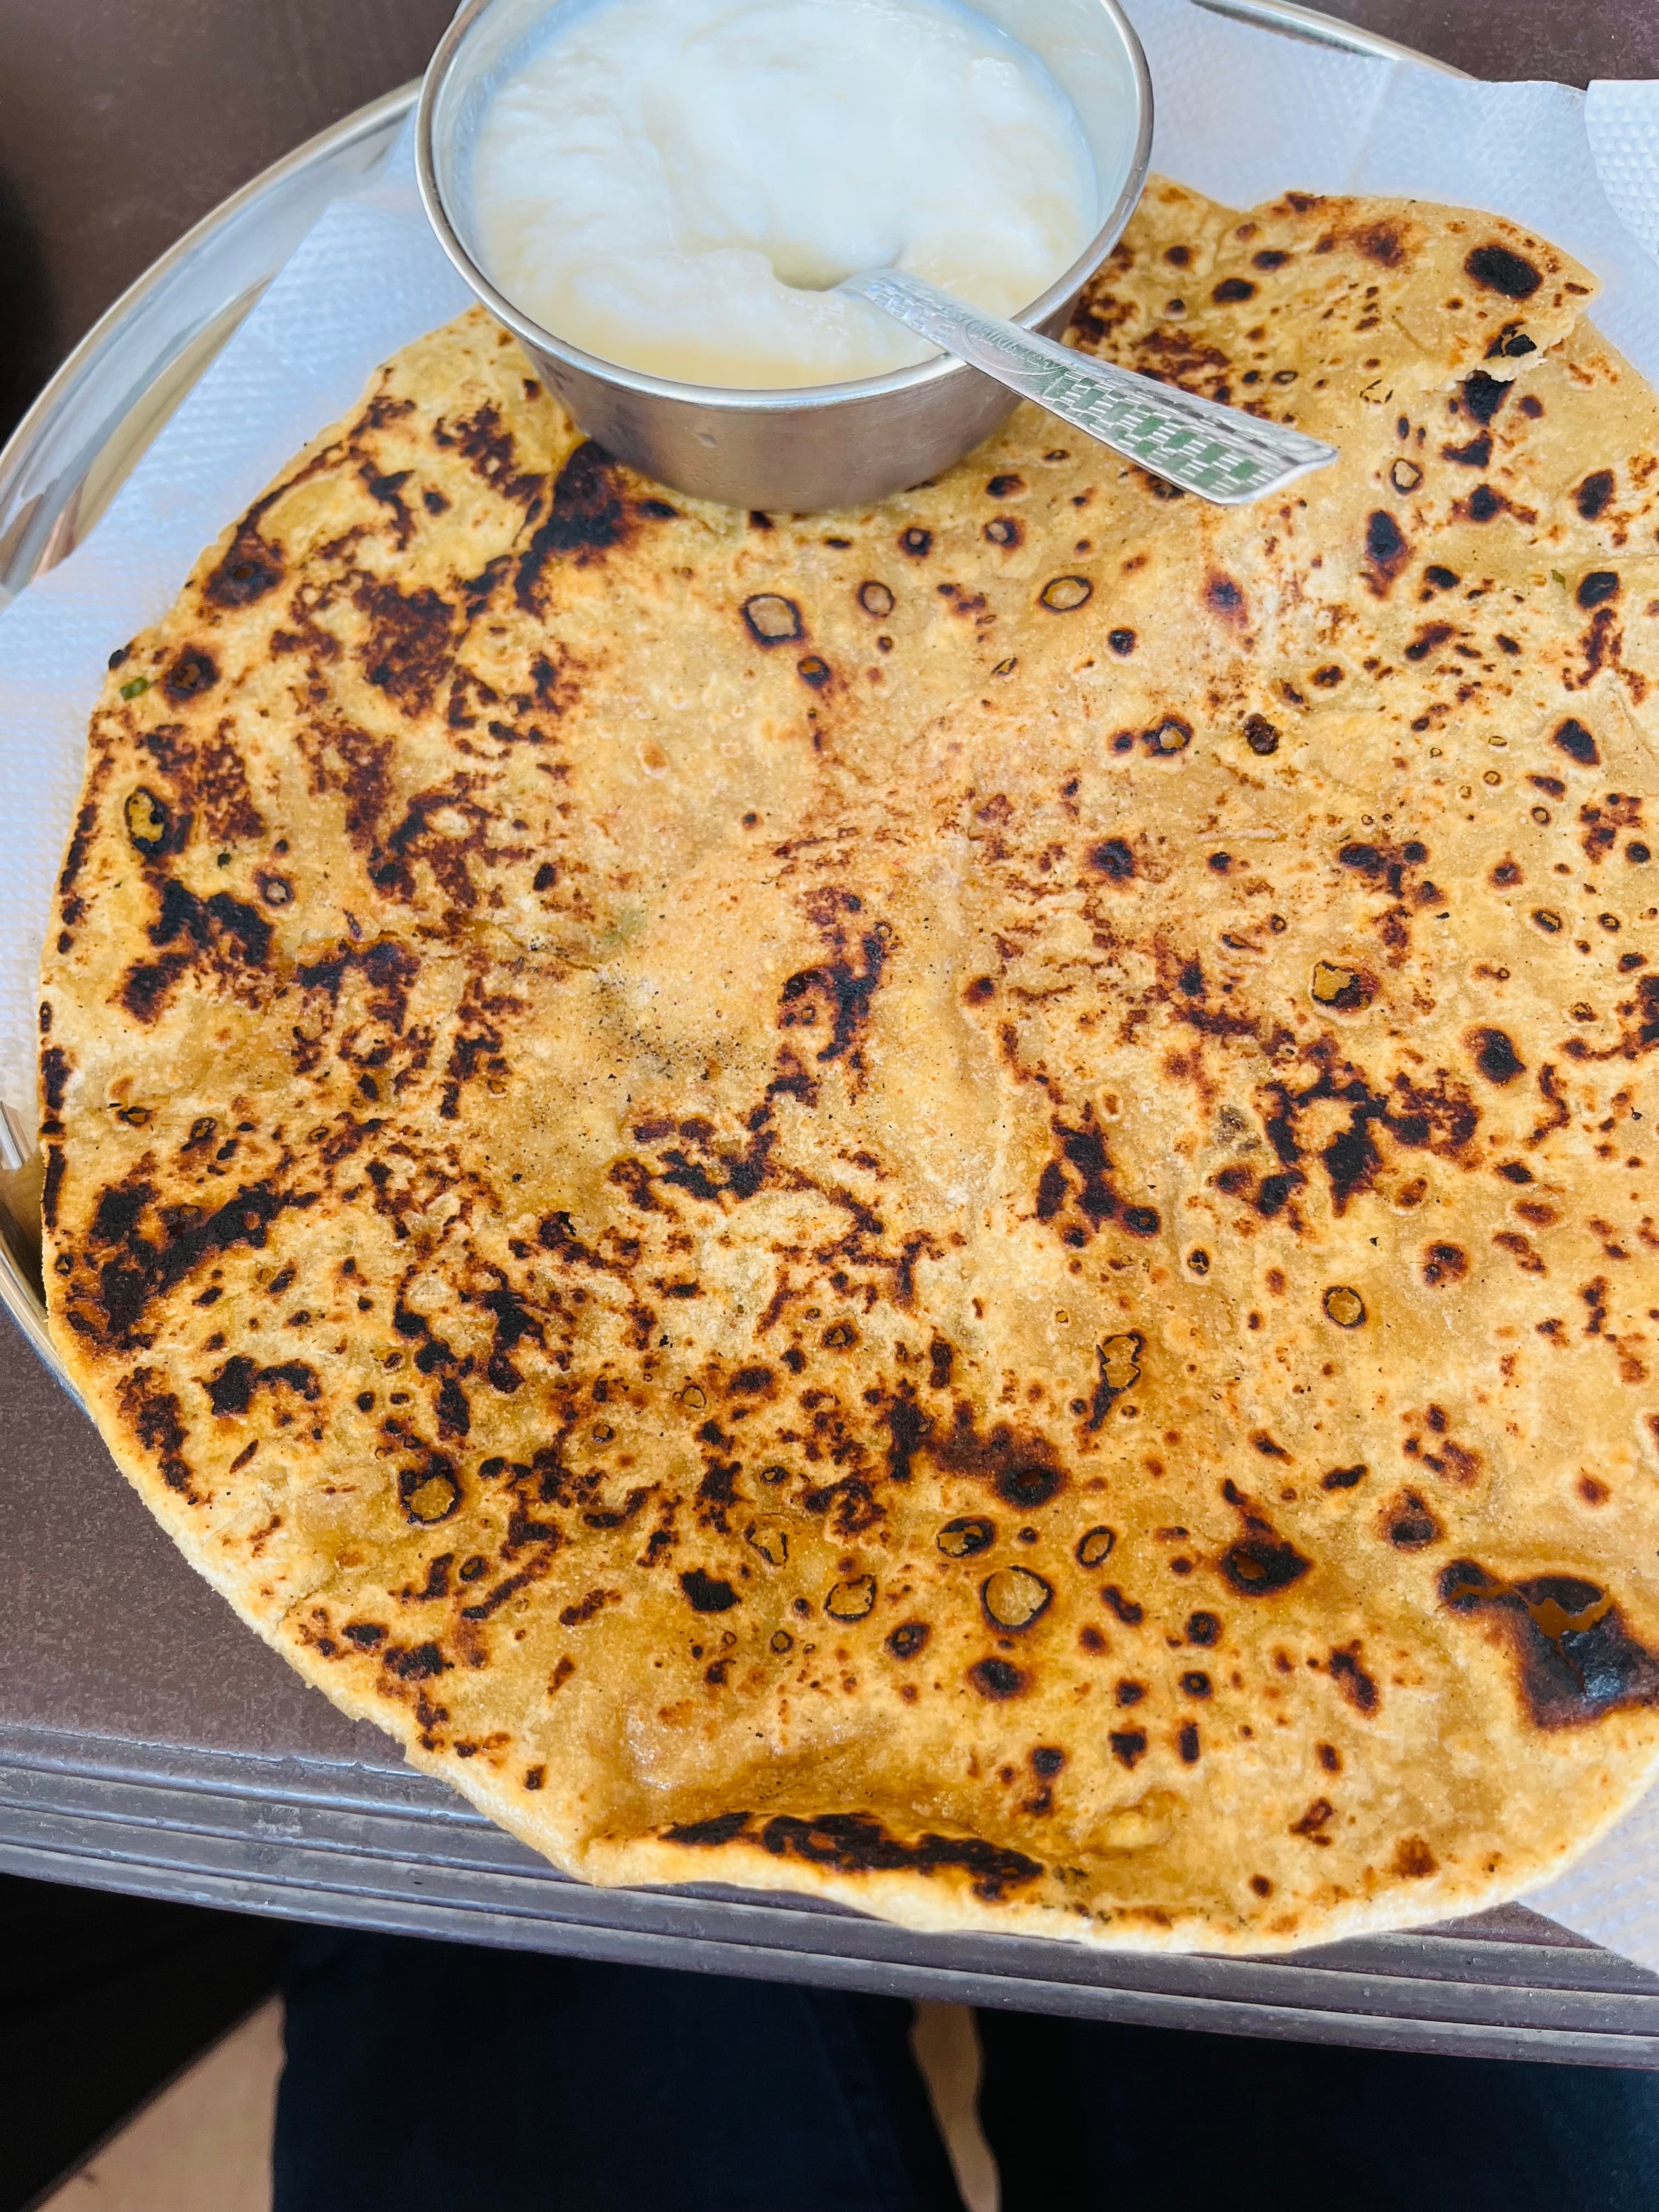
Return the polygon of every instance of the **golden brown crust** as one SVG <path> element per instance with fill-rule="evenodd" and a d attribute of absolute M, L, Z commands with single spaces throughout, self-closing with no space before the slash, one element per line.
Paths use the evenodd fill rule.
<path fill-rule="evenodd" d="M 1654 1121 L 1655 400 L 1583 322 L 1585 272 L 1507 223 L 1425 206 L 1291 198 L 1247 218 L 1158 185 L 1078 318 L 1082 343 L 1334 437 L 1344 458 L 1271 510 L 1207 511 L 1025 410 L 961 470 L 876 511 L 750 519 L 658 493 L 586 446 L 479 315 L 413 345 L 206 556 L 173 612 L 112 669 L 42 981 L 47 1257 L 55 1334 L 119 1462 L 197 1566 L 310 1679 L 568 1869 L 603 1881 L 705 1879 L 810 1889 L 923 1926 L 1014 1927 L 1121 1945 L 1269 1948 L 1473 1908 L 1549 1875 L 1632 1799 L 1659 1753 Z"/>

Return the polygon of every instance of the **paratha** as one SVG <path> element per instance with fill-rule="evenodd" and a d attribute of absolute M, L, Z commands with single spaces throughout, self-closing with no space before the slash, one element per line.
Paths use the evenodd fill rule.
<path fill-rule="evenodd" d="M 1643 1788 L 1659 1751 L 1659 1232 L 1648 1147 L 1656 1110 L 1659 420 L 1652 392 L 1585 320 L 1591 276 L 1515 225 L 1455 209 L 1294 195 L 1244 217 L 1159 183 L 1078 313 L 1075 343 L 1332 438 L 1342 460 L 1264 508 L 1207 509 L 1029 410 L 948 477 L 874 509 L 799 518 L 728 513 L 640 482 L 579 434 L 501 332 L 474 313 L 408 348 L 205 555 L 167 617 L 112 658 L 44 969 L 41 1012 L 47 1279 L 56 1339 L 118 1462 L 191 1561 L 307 1678 L 572 1874 L 804 1889 L 924 1928 L 1009 1929 L 1135 1948 L 1270 1949 L 1487 1905 L 1556 1872 Z"/>

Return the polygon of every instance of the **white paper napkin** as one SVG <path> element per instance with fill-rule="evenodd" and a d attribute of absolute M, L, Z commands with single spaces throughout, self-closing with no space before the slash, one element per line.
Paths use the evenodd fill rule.
<path fill-rule="evenodd" d="M 143 459 L 86 544 L 0 613 L 0 781 L 13 834 L 0 842 L 0 1095 L 33 1120 L 35 975 L 51 892 L 79 781 L 86 721 L 111 651 L 167 609 L 198 552 L 315 431 L 349 409 L 376 363 L 409 340 L 459 312 L 469 298 L 427 230 L 415 192 L 407 132 L 375 179 L 328 210 Z M 1290 188 L 1413 197 L 1486 208 L 1537 229 L 1590 266 L 1604 283 L 1594 319 L 1650 379 L 1659 374 L 1659 84 L 1595 84 L 1587 94 L 1553 84 L 1492 85 L 1450 77 L 1425 66 L 1349 55 L 1206 13 L 1185 0 L 1126 0 L 1146 47 L 1158 101 L 1154 167 L 1241 209 Z M 1568 1875 L 1528 1900 L 1565 1923 L 1659 1971 L 1659 1792 L 1653 1793 Z"/>

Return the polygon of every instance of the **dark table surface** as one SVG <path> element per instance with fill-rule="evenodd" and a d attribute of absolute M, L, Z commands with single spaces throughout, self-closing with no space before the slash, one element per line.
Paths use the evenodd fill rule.
<path fill-rule="evenodd" d="M 405 1870 L 382 1886 L 415 1898 L 442 1859 L 448 1895 L 497 1922 L 477 1939 L 560 1943 L 535 1917 L 599 1921 L 616 1915 L 400 1767 L 394 1747 L 307 1691 L 188 1570 L 118 1474 L 91 1426 L 0 1315 L 0 1741 L 8 1864 L 49 1874 L 94 1830 L 109 1837 L 101 1873 L 86 1861 L 70 1878 L 153 1887 L 137 1869 L 172 1857 L 173 1892 L 327 1917 L 365 1917 L 328 1900 L 349 1887 L 340 1858 L 373 1850 Z M 0 21 L 0 429 L 106 306 L 190 224 L 296 143 L 419 70 L 450 12 L 450 0 L 3 0 Z M 1158 2017 L 1184 1976 L 1223 2024 L 1267 2033 L 1351 2033 L 1308 2024 L 1372 2002 L 1415 2021 L 1482 2011 L 1445 1984 L 1491 1984 L 1493 2027 L 1435 2031 L 1438 2047 L 1500 2050 L 1510 2017 L 1560 2034 L 1582 2029 L 1602 2063 L 1659 2064 L 1659 1984 L 1513 1910 L 1457 1938 L 1399 1938 L 1320 1954 L 1319 1972 L 1242 1962 L 1127 1963 L 1114 1972 L 1115 2015 Z M 1659 76 L 1659 0 L 1327 0 L 1331 11 L 1484 76 Z M 692 1894 L 629 1905 L 631 1954 L 710 1964 L 724 1942 L 764 1944 L 775 1961 L 741 1970 L 793 1973 L 811 1951 L 810 1978 L 836 1978 L 800 1913 L 753 1907 L 708 1909 Z M 1093 1972 L 1080 1960 L 1050 1967 L 998 1937 L 940 1992 L 1036 2004 L 1031 1974 Z M 898 1933 L 860 1923 L 865 1985 L 921 1986 Z M 193 1746 L 188 1774 L 137 1773 L 123 1745 Z M 110 1747 L 100 1761 L 85 1754 L 72 1791 L 50 1746 L 82 1735 Z M 292 1902 L 273 1905 L 258 1885 L 283 1853 Z M 1383 2023 L 1356 2039 L 1425 2044 L 1419 2028 Z M 1277 2004 L 1333 2008 L 1262 2027 L 1253 2016 Z M 1398 2001 L 1374 1994 L 1391 1975 L 1411 1981 Z M 1612 2058 L 1607 2029 L 1642 2050 Z M 316 1782 L 325 1770 L 354 1777 L 349 1787 Z M 1297 1996 L 1274 1994 L 1288 1972 L 1299 1975 Z M 399 1904 L 379 1924 L 411 1924 Z M 1498 1984 L 1523 1992 L 1516 2013 Z"/>

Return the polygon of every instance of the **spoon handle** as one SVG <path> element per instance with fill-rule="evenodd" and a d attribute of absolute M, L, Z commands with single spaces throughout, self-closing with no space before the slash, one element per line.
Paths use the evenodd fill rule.
<path fill-rule="evenodd" d="M 1163 478 L 1215 503 L 1235 506 L 1255 500 L 1337 459 L 1337 448 L 1293 429 L 1220 404 L 1063 346 L 971 307 L 908 273 L 878 270 L 847 278 L 841 289 L 857 294 L 920 335 Z"/>

